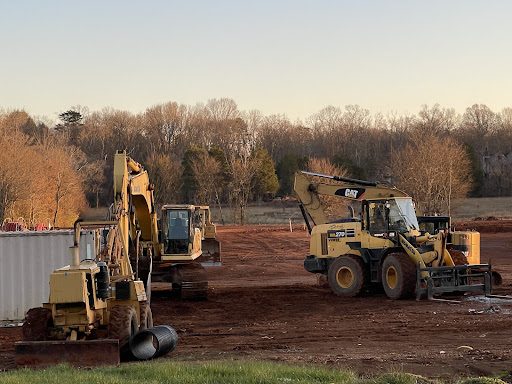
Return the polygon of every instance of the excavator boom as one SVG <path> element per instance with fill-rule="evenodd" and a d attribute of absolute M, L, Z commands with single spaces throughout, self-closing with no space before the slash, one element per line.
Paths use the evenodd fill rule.
<path fill-rule="evenodd" d="M 409 197 L 406 193 L 396 188 L 374 182 L 359 180 L 336 176 L 332 176 L 304 171 L 295 173 L 294 190 L 300 202 L 304 209 L 303 214 L 306 212 L 314 225 L 318 225 L 330 222 L 325 214 L 326 210 L 319 197 L 321 195 L 333 196 L 355 201 L 390 198 L 397 197 Z M 340 182 L 335 184 L 330 184 L 312 181 L 312 176 L 334 180 Z M 309 221 L 305 215 L 306 222 Z"/>

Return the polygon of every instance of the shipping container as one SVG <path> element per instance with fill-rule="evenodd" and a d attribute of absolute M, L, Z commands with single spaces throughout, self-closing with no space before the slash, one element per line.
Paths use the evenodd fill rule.
<path fill-rule="evenodd" d="M 13 321 L 23 319 L 27 311 L 31 308 L 41 306 L 43 302 L 47 302 L 49 297 L 49 277 L 52 271 L 70 264 L 70 256 L 69 247 L 73 246 L 74 234 L 73 230 L 56 230 L 48 231 L 0 232 L 0 320 L 8 320 Z M 80 242 L 80 259 L 95 258 L 95 251 L 96 231 L 90 230 L 82 230 Z"/>

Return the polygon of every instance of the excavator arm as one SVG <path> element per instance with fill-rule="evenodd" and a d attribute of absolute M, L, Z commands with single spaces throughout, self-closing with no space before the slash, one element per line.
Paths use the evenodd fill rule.
<path fill-rule="evenodd" d="M 305 212 L 312 221 L 314 225 L 324 224 L 329 222 L 325 212 L 325 208 L 320 199 L 319 195 L 334 196 L 355 201 L 360 201 L 368 199 L 382 199 L 396 197 L 409 197 L 406 193 L 396 188 L 375 182 L 366 181 L 336 176 L 333 176 L 310 172 L 300 171 L 295 174 L 294 186 L 294 190 L 300 202 L 306 222 L 308 222 Z M 335 184 L 331 184 L 313 181 L 311 177 L 317 177 L 334 180 L 340 183 Z"/>
<path fill-rule="evenodd" d="M 137 239 L 145 244 L 151 244 L 154 252 L 158 257 L 160 254 L 160 247 L 158 239 L 157 211 L 156 213 L 153 191 L 153 186 L 150 182 L 148 173 L 141 164 L 138 163 L 128 156 L 125 151 L 119 151 L 115 154 L 114 161 L 114 205 L 125 248 L 129 250 L 129 243 Z M 140 239 L 138 237 L 137 231 L 140 231 Z"/>

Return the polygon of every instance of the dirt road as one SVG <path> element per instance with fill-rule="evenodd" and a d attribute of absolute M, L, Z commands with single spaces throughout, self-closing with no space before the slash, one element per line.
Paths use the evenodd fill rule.
<path fill-rule="evenodd" d="M 344 299 L 334 296 L 328 289 L 318 286 L 315 276 L 304 271 L 302 261 L 308 249 L 308 238 L 305 231 L 298 227 L 291 234 L 286 227 L 251 227 L 224 227 L 219 229 L 219 236 L 222 242 L 224 267 L 210 269 L 211 289 L 209 301 L 187 302 L 168 298 L 165 291 L 153 296 L 152 307 L 156 323 L 171 324 L 178 329 L 181 339 L 178 349 L 169 358 L 184 360 L 195 360 L 233 358 L 267 359 L 281 361 L 316 363 L 351 368 L 363 374 L 394 370 L 402 370 L 430 376 L 485 375 L 511 370 L 512 354 L 510 343 L 512 336 L 512 302 L 468 301 L 456 305 L 436 302 L 390 301 L 383 294 L 353 299 Z M 482 257 L 484 261 L 491 257 L 496 268 L 504 276 L 504 287 L 498 291 L 512 294 L 512 232 L 482 233 Z M 0 368 L 12 367 L 12 342 L 20 337 L 19 329 L 0 329 Z"/>

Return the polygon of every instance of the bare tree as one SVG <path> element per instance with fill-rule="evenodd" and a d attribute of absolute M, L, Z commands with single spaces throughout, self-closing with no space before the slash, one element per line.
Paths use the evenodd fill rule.
<path fill-rule="evenodd" d="M 155 197 L 156 203 L 160 206 L 164 204 L 175 203 L 179 201 L 179 193 L 182 183 L 181 174 L 182 176 L 182 168 L 180 162 L 167 155 L 160 153 L 153 153 L 148 157 L 144 163 L 149 173 L 151 182 L 155 185 Z"/>
<path fill-rule="evenodd" d="M 320 195 L 319 198 L 325 208 L 325 212 L 328 218 L 332 220 L 347 216 L 350 212 L 348 207 L 351 206 L 350 201 L 333 196 Z M 326 158 L 319 158 L 311 157 L 308 162 L 307 167 L 309 171 L 328 175 L 344 177 L 348 174 L 347 170 L 334 164 Z M 339 184 L 339 182 L 330 179 L 318 177 L 313 177 L 314 181 L 326 184 Z"/>
<path fill-rule="evenodd" d="M 222 167 L 219 161 L 204 151 L 197 155 L 192 161 L 191 167 L 193 172 L 197 187 L 196 192 L 196 200 L 203 204 L 205 203 L 209 205 L 216 204 L 219 209 L 221 222 L 224 222 L 220 197 L 223 182 L 222 177 Z"/>
<path fill-rule="evenodd" d="M 256 181 L 255 178 L 259 165 L 259 159 L 254 156 L 231 156 L 228 160 L 230 176 L 230 181 L 228 187 L 231 202 L 234 208 L 234 221 L 241 224 L 245 224 L 247 205 L 252 193 Z"/>
<path fill-rule="evenodd" d="M 401 149 L 392 154 L 392 167 L 395 179 L 399 187 L 412 195 L 418 206 L 419 210 L 426 214 L 445 213 L 450 213 L 451 207 L 451 199 L 459 197 L 465 197 L 472 186 L 471 171 L 471 164 L 463 147 L 451 138 L 440 139 L 434 135 L 417 135 L 411 142 Z"/>
<path fill-rule="evenodd" d="M 442 108 L 439 104 L 435 104 L 433 107 L 429 107 L 423 104 L 422 108 L 418 114 L 419 119 L 416 126 L 419 129 L 424 132 L 439 135 L 445 134 L 455 129 L 458 125 L 460 119 L 453 108 Z"/>

